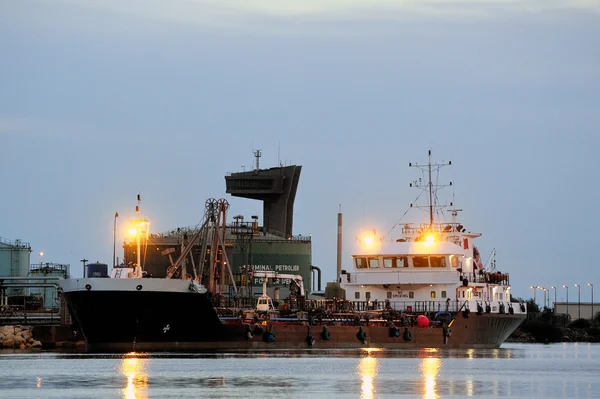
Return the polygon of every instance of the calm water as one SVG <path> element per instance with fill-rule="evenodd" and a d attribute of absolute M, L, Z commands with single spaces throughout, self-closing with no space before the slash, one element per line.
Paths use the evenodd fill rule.
<path fill-rule="evenodd" d="M 314 350 L 288 352 L 207 354 L 161 354 L 97 355 L 62 353 L 34 353 L 0 352 L 0 398 L 264 398 L 275 397 L 298 398 L 456 398 L 472 397 L 567 398 L 600 398 L 600 344 L 562 344 L 548 345 L 506 344 L 499 350 L 417 350 L 405 351 L 371 350 L 326 351 Z"/>

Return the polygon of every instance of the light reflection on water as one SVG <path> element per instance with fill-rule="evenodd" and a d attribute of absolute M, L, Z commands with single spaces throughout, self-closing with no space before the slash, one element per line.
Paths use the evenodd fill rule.
<path fill-rule="evenodd" d="M 378 372 L 378 360 L 369 356 L 360 360 L 358 366 L 358 373 L 361 378 L 361 399 L 373 399 L 376 392 L 373 383 L 373 381 L 376 376 Z"/>
<path fill-rule="evenodd" d="M 0 352 L 0 395 L 2 399 L 39 397 L 59 399 L 84 397 L 89 398 L 121 397 L 127 399 L 185 397 L 337 398 L 420 398 L 425 399 L 482 397 L 529 398 L 582 398 L 597 397 L 600 390 L 600 345 L 569 344 L 543 345 L 514 345 L 496 350 L 413 349 L 409 350 L 386 350 L 375 348 L 348 350 L 244 351 L 224 353 L 139 353 L 124 355 L 100 354 Z"/>
<path fill-rule="evenodd" d="M 146 365 L 148 361 L 147 359 L 138 359 L 134 354 L 132 358 L 130 354 L 129 356 L 124 358 L 121 363 L 120 368 L 121 373 L 126 377 L 126 387 L 122 390 L 124 399 L 148 399 L 148 375 L 146 372 Z"/>
<path fill-rule="evenodd" d="M 436 378 L 439 372 L 440 367 L 441 363 L 440 359 L 435 357 L 430 357 L 422 360 L 421 362 L 420 369 L 422 374 L 424 389 L 423 399 L 436 399 L 440 397 L 436 392 Z"/>

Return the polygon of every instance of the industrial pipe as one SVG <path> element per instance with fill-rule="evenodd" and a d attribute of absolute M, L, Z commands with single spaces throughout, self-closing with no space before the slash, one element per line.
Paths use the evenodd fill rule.
<path fill-rule="evenodd" d="M 316 270 L 318 274 L 317 282 L 318 284 L 318 291 L 321 291 L 321 271 L 319 267 L 311 265 L 310 267 L 310 271 L 312 272 Z M 314 286 L 313 287 L 314 289 Z"/>

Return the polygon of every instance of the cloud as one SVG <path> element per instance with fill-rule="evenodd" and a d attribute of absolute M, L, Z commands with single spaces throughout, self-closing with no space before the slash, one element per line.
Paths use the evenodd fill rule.
<path fill-rule="evenodd" d="M 506 14 L 528 15 L 538 13 L 554 13 L 558 18 L 563 11 L 578 11 L 600 15 L 600 0 L 359 0 L 309 0 L 297 1 L 257 0 L 253 1 L 241 0 L 220 1 L 212 0 L 157 0 L 135 1 L 109 0 L 60 0 L 71 9 L 104 11 L 138 19 L 149 19 L 178 24 L 189 24 L 238 30 L 273 30 L 293 32 L 300 30 L 298 24 L 354 22 L 367 21 L 462 20 L 497 18 Z"/>

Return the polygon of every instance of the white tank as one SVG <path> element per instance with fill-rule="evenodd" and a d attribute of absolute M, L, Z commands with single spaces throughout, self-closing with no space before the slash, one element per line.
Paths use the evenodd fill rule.
<path fill-rule="evenodd" d="M 0 277 L 27 277 L 29 270 L 31 247 L 29 243 L 18 240 L 13 241 L 2 238 L 0 238 Z M 16 295 L 23 295 L 27 291 L 23 288 L 11 288 L 6 290 L 6 294 L 9 296 Z"/>
<path fill-rule="evenodd" d="M 28 275 L 29 270 L 31 247 L 29 243 L 18 240 L 12 241 L 0 238 L 0 275 L 5 277 L 9 276 L 16 277 L 22 276 L 24 277 Z"/>

